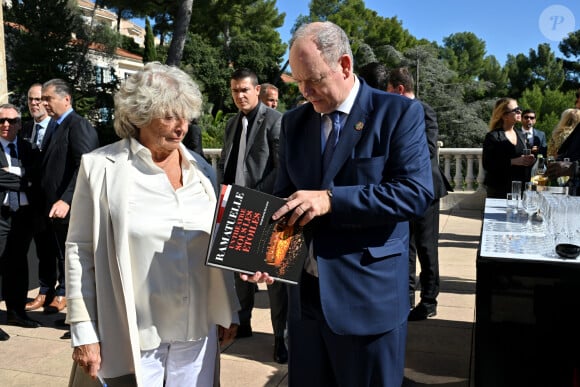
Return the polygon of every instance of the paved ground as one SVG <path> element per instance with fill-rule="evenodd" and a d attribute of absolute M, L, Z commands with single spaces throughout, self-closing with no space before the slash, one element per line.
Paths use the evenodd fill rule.
<path fill-rule="evenodd" d="M 472 387 L 473 341 L 475 310 L 475 263 L 481 225 L 481 211 L 456 210 L 442 212 L 440 220 L 440 256 L 441 290 L 437 317 L 426 321 L 409 323 L 409 329 L 404 387 L 435 385 L 439 387 Z M 27 329 L 4 325 L 6 316 L 4 303 L 0 303 L 0 326 L 11 335 L 11 340 L 0 343 L 0 386 L 7 387 L 59 387 L 67 385 L 69 369 L 72 363 L 70 341 L 59 339 L 65 328 L 55 326 L 59 319 L 64 319 L 64 313 L 53 315 L 44 315 L 40 312 L 32 312 L 31 317 L 44 323 L 43 328 Z M 272 330 L 269 318 L 267 291 L 262 290 L 257 295 L 253 321 L 254 337 L 238 340 L 222 351 L 221 386 L 228 387 L 287 386 L 287 366 L 277 364 L 272 360 L 273 342 Z M 32 282 L 36 281 L 33 264 Z M 31 298 L 37 293 L 35 288 L 30 293 Z"/>

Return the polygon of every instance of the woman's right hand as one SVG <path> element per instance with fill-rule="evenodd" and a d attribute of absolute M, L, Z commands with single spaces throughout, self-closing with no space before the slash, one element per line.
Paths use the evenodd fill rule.
<path fill-rule="evenodd" d="M 92 343 L 90 344 L 82 345 L 75 347 L 73 351 L 72 358 L 79 366 L 83 368 L 84 372 L 88 374 L 94 380 L 96 380 L 98 372 L 100 369 L 101 360 L 100 351 L 100 343 Z"/>
<path fill-rule="evenodd" d="M 522 166 L 532 166 L 535 162 L 535 156 L 531 155 L 521 155 L 521 156 L 514 158 L 511 159 L 511 165 Z"/>
<path fill-rule="evenodd" d="M 233 342 L 236 336 L 238 327 L 240 325 L 236 324 L 231 324 L 229 328 L 226 328 L 218 325 L 218 339 L 221 347 L 222 346 L 223 347 Z"/>

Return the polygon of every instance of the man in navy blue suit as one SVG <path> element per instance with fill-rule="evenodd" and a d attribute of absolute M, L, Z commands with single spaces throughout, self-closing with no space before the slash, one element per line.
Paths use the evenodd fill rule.
<path fill-rule="evenodd" d="M 20 112 L 16 106 L 9 104 L 1 104 L 0 109 L 0 238 L 0 274 L 3 278 L 2 287 L 2 294 L 6 302 L 7 316 L 7 323 L 26 328 L 36 328 L 42 326 L 39 322 L 30 318 L 25 310 L 29 279 L 27 254 L 32 238 L 32 229 L 31 224 L 33 217 L 32 205 L 37 201 L 37 154 L 30 143 L 19 138 L 17 134 L 21 129 L 21 117 Z M 6 340 L 9 336 L 4 332 L 0 330 L 0 340 Z"/>
<path fill-rule="evenodd" d="M 289 59 L 293 77 L 308 103 L 286 113 L 282 118 L 279 157 L 280 164 L 274 194 L 288 198 L 288 202 L 273 215 L 275 219 L 287 215 L 289 224 L 310 225 L 311 256 L 306 262 L 299 285 L 289 288 L 289 386 L 400 386 L 403 379 L 409 303 L 408 292 L 408 269 L 409 219 L 423 214 L 433 197 L 429 152 L 425 136 L 424 112 L 420 104 L 406 98 L 371 88 L 353 73 L 353 58 L 348 38 L 341 28 L 330 22 L 316 22 L 301 26 L 291 39 Z M 265 272 L 243 277 L 252 281 L 273 281 Z"/>

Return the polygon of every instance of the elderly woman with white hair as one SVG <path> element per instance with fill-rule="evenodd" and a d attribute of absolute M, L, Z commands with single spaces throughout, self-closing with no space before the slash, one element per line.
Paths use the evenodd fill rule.
<path fill-rule="evenodd" d="M 217 184 L 212 168 L 202 157 L 189 151 L 181 142 L 188 129 L 188 123 L 200 115 L 202 99 L 199 89 L 189 76 L 177 68 L 149 62 L 144 68 L 127 79 L 115 96 L 115 131 L 122 139 L 83 156 L 72 204 L 70 226 L 66 245 L 67 319 L 71 326 L 74 365 L 70 385 L 82 385 L 98 377 L 110 385 L 155 386 L 210 386 L 219 381 L 219 341 L 224 345 L 232 341 L 236 334 L 238 305 L 232 274 L 204 265 L 214 214 Z"/>

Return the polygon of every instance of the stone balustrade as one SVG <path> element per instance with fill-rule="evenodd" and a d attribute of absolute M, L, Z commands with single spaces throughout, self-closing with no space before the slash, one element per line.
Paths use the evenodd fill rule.
<path fill-rule="evenodd" d="M 219 148 L 204 148 L 203 151 L 206 158 L 211 164 L 215 171 L 217 171 L 217 167 L 221 154 L 221 149 Z"/>
<path fill-rule="evenodd" d="M 484 172 L 482 165 L 482 148 L 444 148 L 439 141 L 438 146 L 439 158 L 444 174 L 454 187 L 454 191 L 474 191 L 483 186 Z M 217 165 L 221 153 L 221 149 L 211 148 L 209 149 L 204 149 L 205 156 L 210 160 L 213 167 L 217 170 Z"/>
<path fill-rule="evenodd" d="M 482 148 L 446 148 L 438 147 L 439 158 L 444 174 L 454 187 L 454 191 L 473 191 L 483 187 L 485 174 L 482 164 Z"/>

